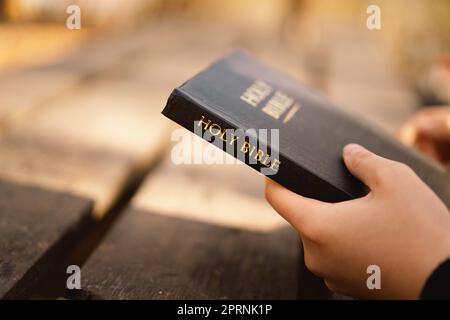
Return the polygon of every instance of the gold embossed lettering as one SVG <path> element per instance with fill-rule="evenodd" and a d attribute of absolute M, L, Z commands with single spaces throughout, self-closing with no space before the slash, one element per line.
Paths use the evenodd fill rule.
<path fill-rule="evenodd" d="M 248 142 L 244 142 L 240 150 L 241 152 L 246 153 L 249 151 L 250 144 Z"/>
<path fill-rule="evenodd" d="M 204 130 L 207 130 L 210 124 L 211 124 L 211 120 L 207 120 L 209 121 L 205 122 L 205 117 L 203 116 L 201 116 L 201 118 L 198 122 L 198 126 L 206 125 L 204 126 Z"/>
<path fill-rule="evenodd" d="M 221 128 L 218 124 L 214 123 L 215 124 L 210 125 L 209 130 L 212 135 L 216 136 L 222 133 L 222 129 Z M 218 130 L 214 132 L 213 131 L 214 129 Z"/>
<path fill-rule="evenodd" d="M 249 87 L 246 90 L 239 98 L 254 107 L 258 107 L 256 106 L 269 95 L 272 91 L 272 87 L 263 81 L 257 80 Z"/>
<path fill-rule="evenodd" d="M 290 97 L 280 91 L 276 91 L 276 92 L 263 108 L 262 111 L 276 119 L 279 119 L 282 114 L 293 104 L 294 100 Z"/>
<path fill-rule="evenodd" d="M 279 167 L 279 166 L 281 163 L 282 162 L 277 159 L 275 159 L 271 165 L 270 168 L 274 171 L 278 171 Z"/>

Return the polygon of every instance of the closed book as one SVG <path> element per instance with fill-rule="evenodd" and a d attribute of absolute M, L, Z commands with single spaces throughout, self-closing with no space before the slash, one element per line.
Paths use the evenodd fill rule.
<path fill-rule="evenodd" d="M 348 171 L 342 160 L 342 148 L 349 143 L 357 143 L 384 157 L 407 164 L 421 177 L 450 208 L 450 177 L 444 169 L 415 150 L 404 146 L 388 134 L 332 104 L 319 94 L 287 76 L 264 65 L 242 52 L 235 52 L 216 62 L 177 88 L 173 90 L 162 113 L 177 123 L 200 136 L 284 186 L 301 195 L 328 202 L 339 202 L 363 196 L 369 192 L 368 188 Z"/>

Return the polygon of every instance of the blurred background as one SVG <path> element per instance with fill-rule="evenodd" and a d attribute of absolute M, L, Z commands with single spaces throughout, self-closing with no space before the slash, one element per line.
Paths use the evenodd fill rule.
<path fill-rule="evenodd" d="M 0 0 L 0 145 L 1 177 L 25 183 L 83 194 L 95 199 L 97 212 L 104 212 L 115 198 L 118 191 L 136 171 L 149 166 L 161 153 L 170 154 L 170 125 L 160 114 L 171 89 L 180 84 L 217 58 L 236 48 L 244 49 L 256 57 L 322 92 L 338 105 L 371 121 L 381 129 L 393 133 L 410 114 L 422 106 L 448 103 L 450 88 L 450 24 L 449 20 L 450 4 L 447 0 L 414 0 L 376 1 L 381 9 L 381 30 L 368 30 L 366 9 L 373 1 L 355 0 L 340 2 L 328 0 L 229 0 L 225 1 L 177 0 L 78 0 Z M 159 168 L 140 193 L 141 205 L 174 212 L 199 210 L 176 204 L 176 191 L 169 195 L 165 186 L 173 182 L 182 190 L 189 185 L 198 197 L 214 197 L 192 187 L 196 174 L 207 177 L 217 171 L 197 165 L 176 169 L 168 160 Z M 75 3 L 81 8 L 81 30 L 66 29 L 67 7 Z M 261 177 L 242 168 L 226 168 L 238 175 L 248 176 L 255 185 L 241 190 L 262 190 Z M 219 179 L 228 179 L 229 186 L 223 182 L 224 192 L 234 192 L 236 181 L 227 174 Z M 259 195 L 248 195 L 258 206 L 263 206 Z"/>
<path fill-rule="evenodd" d="M 331 0 L 125 0 L 113 0 L 0 0 L 0 178 L 18 183 L 78 194 L 94 200 L 96 217 L 103 217 L 119 199 L 130 182 L 138 176 L 146 176 L 143 183 L 131 200 L 131 206 L 153 212 L 247 230 L 268 231 L 286 225 L 264 201 L 263 177 L 241 165 L 174 165 L 171 160 L 171 134 L 176 127 L 160 114 L 172 89 L 221 56 L 237 48 L 244 49 L 257 58 L 321 92 L 342 108 L 371 122 L 381 130 L 394 134 L 400 124 L 419 108 L 450 103 L 450 2 L 446 0 L 335 1 Z M 67 7 L 75 3 L 81 8 L 81 30 L 66 29 Z M 381 30 L 368 30 L 366 9 L 371 3 L 381 7 Z M 203 143 L 193 138 L 196 144 Z"/>

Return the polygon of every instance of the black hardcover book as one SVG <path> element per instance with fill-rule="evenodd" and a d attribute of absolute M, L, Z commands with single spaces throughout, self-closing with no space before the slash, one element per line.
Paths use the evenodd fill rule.
<path fill-rule="evenodd" d="M 382 156 L 408 164 L 435 192 L 450 208 L 450 178 L 446 171 L 414 150 L 407 148 L 390 136 L 372 127 L 360 119 L 355 118 L 332 104 L 320 95 L 290 78 L 262 64 L 241 52 L 235 52 L 218 61 L 173 91 L 162 113 L 177 123 L 216 145 L 220 148 L 298 194 L 328 202 L 337 202 L 364 196 L 369 190 L 364 184 L 350 174 L 342 161 L 342 148 L 349 143 L 357 143 Z"/>

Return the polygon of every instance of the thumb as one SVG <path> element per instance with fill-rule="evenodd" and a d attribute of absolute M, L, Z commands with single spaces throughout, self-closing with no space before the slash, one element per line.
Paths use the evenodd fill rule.
<path fill-rule="evenodd" d="M 273 208 L 285 219 L 298 230 L 303 233 L 307 227 L 311 225 L 311 222 L 318 220 L 327 212 L 331 211 L 329 204 L 319 201 L 301 196 L 283 187 L 277 183 L 267 178 L 266 181 L 266 188 L 265 192 L 266 198 Z"/>
<path fill-rule="evenodd" d="M 372 190 L 376 187 L 380 175 L 380 171 L 386 167 L 391 165 L 392 161 L 385 158 L 379 156 L 373 153 L 361 146 L 356 144 L 349 144 L 344 147 L 343 151 L 343 155 L 344 161 L 346 166 L 350 172 L 364 183 Z"/>

